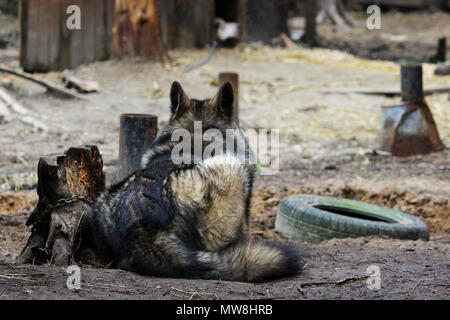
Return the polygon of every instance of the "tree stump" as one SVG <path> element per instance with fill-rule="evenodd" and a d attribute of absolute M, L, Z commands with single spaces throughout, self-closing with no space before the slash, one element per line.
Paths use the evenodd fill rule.
<path fill-rule="evenodd" d="M 63 154 L 51 154 L 40 158 L 38 166 L 38 181 L 37 192 L 39 196 L 38 204 L 26 222 L 27 226 L 32 226 L 32 232 L 25 246 L 16 261 L 21 264 L 32 263 L 46 263 L 50 262 L 59 265 L 66 265 L 70 263 L 74 250 L 77 231 L 83 216 L 90 208 L 90 204 L 105 187 L 105 176 L 103 170 L 103 161 L 97 146 L 72 147 Z"/>

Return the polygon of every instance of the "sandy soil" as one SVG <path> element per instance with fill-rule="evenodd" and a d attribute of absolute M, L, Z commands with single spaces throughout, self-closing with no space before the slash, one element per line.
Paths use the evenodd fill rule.
<path fill-rule="evenodd" d="M 0 299 L 77 299 L 266 299 L 448 299 L 449 281 L 448 253 L 450 248 L 448 239 L 436 239 L 428 242 L 416 241 L 396 241 L 384 239 L 362 238 L 327 242 L 321 245 L 303 245 L 304 256 L 307 263 L 301 276 L 258 284 L 205 280 L 168 279 L 139 276 L 135 274 L 119 270 L 96 269 L 88 266 L 81 266 L 81 289 L 76 291 L 67 289 L 66 284 L 68 275 L 64 268 L 53 266 L 36 266 L 14 267 L 0 260 Z M 374 265 L 380 267 L 381 286 L 379 290 L 368 289 L 366 282 L 368 277 L 367 268 Z"/>
<path fill-rule="evenodd" d="M 324 94 L 322 88 L 345 87 L 399 87 L 399 66 L 392 62 L 364 60 L 343 52 L 324 49 L 307 49 L 289 50 L 250 45 L 231 50 L 219 49 L 208 64 L 189 73 L 182 72 L 187 66 L 204 58 L 209 50 L 179 50 L 171 52 L 172 62 L 165 65 L 136 59 L 93 63 L 68 72 L 81 78 L 98 81 L 101 92 L 88 95 L 82 100 L 62 100 L 48 95 L 42 88 L 10 76 L 0 75 L 0 82 L 34 117 L 48 126 L 49 130 L 38 130 L 16 119 L 0 125 L 0 299 L 50 298 L 221 299 L 256 299 L 260 298 L 289 299 L 331 298 L 370 299 L 449 299 L 450 197 L 450 149 L 428 155 L 403 158 L 379 156 L 373 150 L 379 148 L 380 106 L 398 103 L 399 97 L 374 96 L 355 94 Z M 282 239 L 273 229 L 278 204 L 283 197 L 297 193 L 312 193 L 352 198 L 395 208 L 420 217 L 429 225 L 432 237 L 430 242 L 395 241 L 387 239 L 350 239 L 332 241 L 318 245 L 299 244 L 305 253 L 306 266 L 303 275 L 296 278 L 261 284 L 249 284 L 212 281 L 148 278 L 117 270 L 107 270 L 82 267 L 83 290 L 71 293 L 65 286 L 67 274 L 59 267 L 35 266 L 15 269 L 9 265 L 19 253 L 29 234 L 24 224 L 37 199 L 35 191 L 37 161 L 41 155 L 63 151 L 73 145 L 96 144 L 102 151 L 108 185 L 116 180 L 117 171 L 119 114 L 127 112 L 157 114 L 161 125 L 168 119 L 168 91 L 173 80 L 179 81 L 190 96 L 199 98 L 212 96 L 217 91 L 217 74 L 223 71 L 236 71 L 240 73 L 240 117 L 243 128 L 265 128 L 280 129 L 280 170 L 276 176 L 257 176 L 252 204 L 251 230 L 255 237 Z M 393 35 L 406 34 L 424 55 L 428 55 L 425 45 L 445 30 L 440 21 L 450 18 L 448 14 L 439 13 L 438 21 L 436 14 L 421 16 L 400 15 L 408 23 L 423 23 L 423 35 L 407 29 L 396 14 L 387 15 L 384 21 Z M 426 97 L 442 137 L 447 146 L 450 140 L 450 112 L 447 94 L 436 94 Z M 373 263 L 381 267 L 382 290 L 368 290 L 365 284 L 366 268 Z M 424 69 L 424 86 L 450 85 L 450 77 L 433 76 L 434 65 L 425 64 Z M 17 49 L 12 48 L 0 51 L 0 62 L 13 66 L 17 63 Z M 323 37 L 343 39 L 344 35 L 329 25 L 319 29 Z M 59 83 L 60 73 L 49 73 L 40 77 Z M 388 45 L 381 51 L 393 52 Z M 370 49 L 370 40 L 362 50 Z M 437 21 L 433 26 L 427 21 Z"/>

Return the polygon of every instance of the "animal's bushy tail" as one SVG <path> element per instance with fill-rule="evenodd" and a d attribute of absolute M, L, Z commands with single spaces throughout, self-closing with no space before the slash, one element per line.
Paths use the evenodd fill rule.
<path fill-rule="evenodd" d="M 201 252 L 198 257 L 201 262 L 209 264 L 212 269 L 208 275 L 210 278 L 219 278 L 223 280 L 254 282 L 259 282 L 272 279 L 291 276 L 299 274 L 302 268 L 302 260 L 299 250 L 294 245 L 287 243 L 257 240 L 245 240 L 229 246 L 221 250 L 214 252 Z"/>

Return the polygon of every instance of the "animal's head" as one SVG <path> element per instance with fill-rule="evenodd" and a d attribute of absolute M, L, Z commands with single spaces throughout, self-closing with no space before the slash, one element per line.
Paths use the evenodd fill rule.
<path fill-rule="evenodd" d="M 184 128 L 189 130 L 193 128 L 194 121 L 202 121 L 202 125 L 203 129 L 214 128 L 221 128 L 230 127 L 234 121 L 233 116 L 234 95 L 232 85 L 228 82 L 223 84 L 214 98 L 202 100 L 190 99 L 178 82 L 174 82 L 171 87 L 170 98 L 171 104 L 170 109 L 171 115 L 169 125 L 175 128 Z"/>
<path fill-rule="evenodd" d="M 228 82 L 224 84 L 213 98 L 204 100 L 190 99 L 177 81 L 172 84 L 170 95 L 170 119 L 157 138 L 145 153 L 142 159 L 142 166 L 145 167 L 155 156 L 171 151 L 174 146 L 179 143 L 180 136 L 185 138 L 186 131 L 191 146 L 196 146 L 197 128 L 201 127 L 201 149 L 206 148 L 212 141 L 208 139 L 203 139 L 207 131 L 214 136 L 213 140 L 218 143 L 220 141 L 225 143 L 225 139 L 235 139 L 235 135 L 230 137 L 227 134 L 228 128 L 237 134 L 238 142 L 235 148 L 239 148 L 246 143 L 240 130 L 233 117 L 233 111 L 234 97 L 232 85 Z M 196 148 L 189 148 L 189 152 L 193 152 Z M 189 141 L 184 138 L 184 142 Z"/>

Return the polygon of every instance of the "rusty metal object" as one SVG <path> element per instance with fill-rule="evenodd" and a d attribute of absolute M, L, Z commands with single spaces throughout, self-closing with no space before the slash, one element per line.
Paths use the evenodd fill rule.
<path fill-rule="evenodd" d="M 382 144 L 381 149 L 390 152 L 395 156 L 408 156 L 418 154 L 426 154 L 440 150 L 444 148 L 431 112 L 425 100 L 424 101 L 422 78 L 422 65 L 401 66 L 401 80 L 402 104 L 398 105 L 383 107 L 381 115 L 382 128 L 381 132 Z"/>
<path fill-rule="evenodd" d="M 239 75 L 238 73 L 228 72 L 221 72 L 223 73 L 219 73 L 219 87 L 223 85 L 224 83 L 229 82 L 230 82 L 233 88 L 234 98 L 234 103 L 233 116 L 237 123 L 238 121 L 239 123 Z"/>
<path fill-rule="evenodd" d="M 119 152 L 119 180 L 121 180 L 137 170 L 141 168 L 141 156 L 146 149 L 156 137 L 157 133 L 157 116 L 148 114 L 122 114 L 120 118 L 120 129 Z"/>

